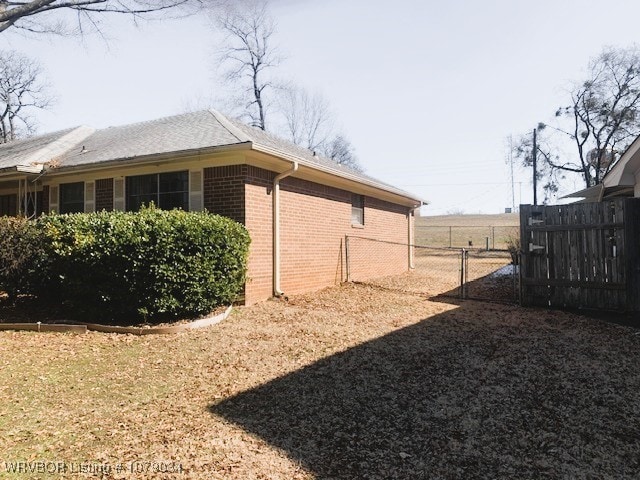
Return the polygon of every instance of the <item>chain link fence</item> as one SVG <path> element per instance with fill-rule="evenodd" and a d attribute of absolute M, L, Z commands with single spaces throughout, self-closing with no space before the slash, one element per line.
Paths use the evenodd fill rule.
<path fill-rule="evenodd" d="M 462 284 L 462 298 L 481 300 L 491 300 L 512 303 L 519 301 L 519 274 L 518 263 L 508 250 L 471 250 L 463 249 L 460 254 L 464 264 L 464 272 Z"/>
<path fill-rule="evenodd" d="M 454 249 L 387 242 L 361 237 L 347 236 L 346 240 L 347 280 L 374 285 L 382 288 L 434 297 L 440 296 L 464 299 L 489 300 L 512 303 L 518 301 L 519 287 L 519 274 L 517 265 L 513 264 L 511 253 L 506 250 Z"/>
<path fill-rule="evenodd" d="M 500 226 L 449 226 L 427 225 L 415 225 L 415 243 L 419 245 L 428 245 L 433 247 L 456 248 L 460 249 L 464 248 L 483 249 L 487 250 L 506 249 L 513 240 L 519 237 L 520 234 L 518 225 Z"/>

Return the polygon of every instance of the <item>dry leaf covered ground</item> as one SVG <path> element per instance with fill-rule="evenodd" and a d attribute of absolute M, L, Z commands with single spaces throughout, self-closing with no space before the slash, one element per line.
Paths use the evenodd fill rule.
<path fill-rule="evenodd" d="M 0 478 L 81 478 L 80 467 L 102 469 L 105 478 L 289 479 L 328 478 L 410 479 L 417 478 L 633 478 L 640 476 L 640 336 L 635 329 L 565 313 L 478 302 L 443 303 L 364 285 L 346 285 L 280 302 L 272 301 L 236 310 L 228 320 L 212 328 L 169 336 L 134 337 L 92 333 L 81 335 L 0 331 Z M 55 473 L 9 473 L 5 471 L 16 461 L 43 462 Z"/>

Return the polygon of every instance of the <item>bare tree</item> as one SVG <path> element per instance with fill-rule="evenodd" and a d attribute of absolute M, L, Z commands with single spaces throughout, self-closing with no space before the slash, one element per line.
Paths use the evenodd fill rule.
<path fill-rule="evenodd" d="M 217 18 L 218 27 L 226 34 L 225 42 L 220 57 L 221 63 L 227 67 L 225 76 L 228 82 L 240 90 L 244 101 L 243 116 L 249 118 L 250 125 L 266 130 L 267 102 L 268 90 L 274 88 L 274 84 L 268 75 L 269 70 L 279 65 L 280 59 L 277 48 L 271 43 L 275 30 L 275 23 L 268 13 L 266 1 L 255 2 L 242 2 L 239 6 L 230 6 L 225 13 Z"/>
<path fill-rule="evenodd" d="M 342 134 L 338 134 L 326 141 L 321 147 L 321 154 L 326 157 L 333 160 L 340 165 L 342 165 L 356 171 L 361 172 L 364 170 L 356 157 L 354 148 L 350 141 L 345 138 Z"/>
<path fill-rule="evenodd" d="M 636 46 L 625 49 L 607 48 L 589 63 L 587 79 L 571 89 L 571 103 L 556 110 L 554 123 L 539 123 L 537 127 L 538 135 L 537 153 L 540 167 L 540 177 L 546 180 L 545 190 L 550 193 L 557 191 L 559 180 L 568 174 L 579 174 L 587 187 L 599 184 L 625 149 L 640 133 L 640 50 Z M 519 142 L 516 151 L 526 167 L 532 164 L 532 140 L 527 137 Z"/>
<path fill-rule="evenodd" d="M 282 63 L 279 51 L 273 40 L 276 30 L 275 22 L 268 13 L 268 0 L 249 0 L 228 6 L 225 14 L 216 17 L 217 25 L 226 35 L 219 62 L 226 68 L 225 79 L 239 95 L 239 101 L 230 103 L 241 103 L 239 117 L 248 121 L 252 126 L 265 130 L 273 130 L 282 134 L 296 144 L 357 170 L 362 170 L 356 159 L 353 147 L 344 135 L 335 132 L 335 121 L 326 99 L 319 94 L 310 94 L 304 89 L 274 81 L 272 71 Z M 279 106 L 275 120 L 267 123 L 267 117 L 275 103 Z"/>
<path fill-rule="evenodd" d="M 53 0 L 7 1 L 0 0 L 0 33 L 10 28 L 20 29 L 34 33 L 46 33 L 65 34 L 82 33 L 87 27 L 99 30 L 98 21 L 99 16 L 111 13 L 131 15 L 135 18 L 147 17 L 156 13 L 172 10 L 184 13 L 193 13 L 195 9 L 207 3 L 213 3 L 206 0 Z M 70 17 L 64 15 L 65 12 L 73 14 L 75 26 L 71 28 Z"/>
<path fill-rule="evenodd" d="M 34 124 L 29 113 L 35 109 L 43 109 L 49 106 L 52 100 L 48 90 L 48 84 L 44 81 L 42 69 L 38 63 L 14 51 L 0 52 L 0 143 L 6 143 L 33 132 Z"/>
<path fill-rule="evenodd" d="M 286 134 L 293 143 L 304 147 L 315 153 L 333 160 L 337 163 L 359 171 L 363 170 L 356 157 L 353 147 L 343 134 L 336 132 L 334 116 L 330 109 L 328 101 L 319 93 L 310 94 L 305 89 L 298 87 L 288 87 L 281 92 L 280 111 L 285 121 Z"/>
<path fill-rule="evenodd" d="M 306 90 L 299 87 L 289 87 L 283 90 L 280 96 L 280 111 L 284 119 L 287 136 L 294 143 L 314 151 L 318 151 L 327 140 L 334 123 L 333 116 L 330 110 L 328 101 L 319 93 L 309 94 Z"/>

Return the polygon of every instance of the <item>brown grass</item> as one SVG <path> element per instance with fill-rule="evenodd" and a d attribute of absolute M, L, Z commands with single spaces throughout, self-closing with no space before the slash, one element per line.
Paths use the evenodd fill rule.
<path fill-rule="evenodd" d="M 138 337 L 91 333 L 83 335 L 0 332 L 0 462 L 23 460 L 125 464 L 129 462 L 180 462 L 184 471 L 180 475 L 140 474 L 134 478 L 268 479 L 347 478 L 632 478 L 640 473 L 640 375 L 640 337 L 636 330 L 565 313 L 484 303 L 441 303 L 365 285 L 346 285 L 280 302 L 272 301 L 237 310 L 227 321 L 209 329 L 170 336 Z M 53 476 L 24 474 L 8 478 L 49 478 Z M 114 471 L 105 478 L 132 478 Z"/>
<path fill-rule="evenodd" d="M 415 244 L 436 247 L 450 247 L 459 248 L 468 247 L 470 241 L 473 247 L 484 248 L 488 239 L 490 248 L 505 249 L 510 238 L 519 236 L 519 213 L 511 214 L 477 215 L 452 215 L 421 217 L 416 217 L 415 224 Z"/>
<path fill-rule="evenodd" d="M 434 226 L 448 226 L 452 225 L 459 226 L 482 226 L 486 227 L 495 226 L 511 226 L 519 224 L 519 213 L 513 213 L 509 214 L 474 214 L 428 216 L 416 217 L 415 226 L 423 226 L 427 225 Z"/>

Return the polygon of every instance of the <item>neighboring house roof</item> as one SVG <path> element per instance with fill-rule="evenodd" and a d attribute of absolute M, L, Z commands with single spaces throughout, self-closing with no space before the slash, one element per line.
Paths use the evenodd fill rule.
<path fill-rule="evenodd" d="M 640 171 L 640 136 L 638 136 L 624 152 L 619 159 L 607 174 L 603 178 L 602 183 L 570 194 L 562 198 L 581 198 L 583 202 L 590 202 L 606 200 L 612 198 L 633 196 L 635 183 L 637 182 L 636 176 Z"/>
<path fill-rule="evenodd" d="M 294 160 L 305 166 L 377 188 L 414 200 L 418 203 L 425 203 L 414 195 L 396 188 L 355 170 L 340 165 L 329 159 L 319 157 L 309 150 L 258 129 L 229 118 L 213 110 L 204 110 L 133 124 L 97 130 L 80 127 L 0 145 L 0 171 L 14 170 L 20 165 L 42 164 L 55 161 L 56 168 L 63 170 L 94 166 L 105 163 L 126 163 L 133 160 L 173 154 L 187 154 L 210 149 L 245 145 L 249 148 L 290 160 Z"/>

